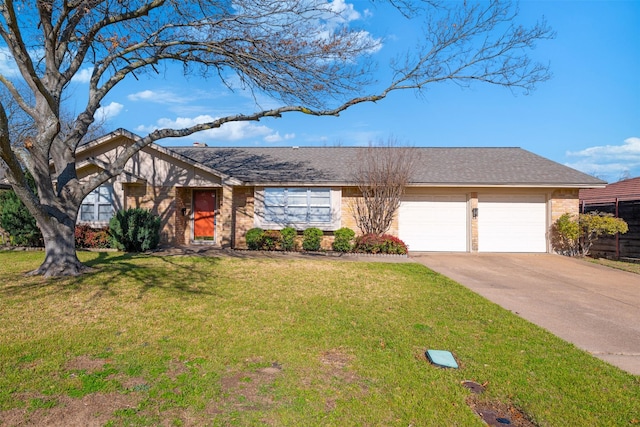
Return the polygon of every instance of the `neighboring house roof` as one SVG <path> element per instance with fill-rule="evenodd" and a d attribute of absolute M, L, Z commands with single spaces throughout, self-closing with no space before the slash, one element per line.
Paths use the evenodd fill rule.
<path fill-rule="evenodd" d="M 607 203 L 611 203 L 617 200 L 640 200 L 640 177 L 637 177 L 610 184 L 603 188 L 581 189 L 579 195 L 580 201 L 588 204 Z"/>
<path fill-rule="evenodd" d="M 604 186 L 606 182 L 519 148 L 429 148 L 420 147 L 415 148 L 418 159 L 418 166 L 410 184 L 442 186 L 470 185 L 594 187 Z M 326 185 L 333 184 L 347 184 L 353 182 L 353 172 L 366 147 L 340 147 L 224 148 L 206 147 L 166 147 L 171 150 L 194 161 L 218 170 L 248 184 L 259 185 L 276 185 L 280 183 L 298 183 Z"/>

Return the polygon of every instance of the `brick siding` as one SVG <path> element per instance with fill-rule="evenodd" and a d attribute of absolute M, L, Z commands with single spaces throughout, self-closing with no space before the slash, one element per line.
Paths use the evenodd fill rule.
<path fill-rule="evenodd" d="M 161 218 L 160 245 L 165 246 L 174 246 L 177 244 L 176 237 L 176 218 L 175 187 L 169 187 L 161 186 L 155 187 L 148 185 L 126 185 L 124 190 L 125 200 L 125 209 L 134 208 L 140 208 L 147 209 Z"/>
<path fill-rule="evenodd" d="M 569 213 L 576 216 L 579 212 L 579 189 L 560 189 L 553 192 L 551 196 L 551 224 L 555 223 L 558 218 L 565 213 Z"/>
<path fill-rule="evenodd" d="M 231 244 L 235 248 L 243 249 L 247 247 L 246 242 L 245 235 L 248 230 L 254 227 L 254 187 L 235 187 L 233 191 L 231 219 L 231 227 L 234 231 Z"/>

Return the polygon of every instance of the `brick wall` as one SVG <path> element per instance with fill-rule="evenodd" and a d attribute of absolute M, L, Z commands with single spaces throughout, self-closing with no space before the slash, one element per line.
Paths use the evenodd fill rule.
<path fill-rule="evenodd" d="M 126 185 L 124 190 L 125 200 L 125 209 L 132 208 L 144 208 L 159 216 L 161 220 L 160 239 L 160 245 L 165 246 L 172 246 L 176 245 L 176 208 L 175 197 L 176 191 L 175 187 L 167 187 L 163 186 L 155 187 L 148 185 Z"/>
<path fill-rule="evenodd" d="M 218 233 L 216 240 L 221 247 L 232 247 L 233 243 L 233 234 L 234 190 L 232 186 L 224 185 L 221 191 L 218 192 L 218 215 L 217 228 L 216 232 Z"/>
<path fill-rule="evenodd" d="M 358 234 L 361 233 L 356 224 L 354 213 L 354 206 L 355 202 L 358 197 L 359 193 L 356 188 L 342 188 L 341 211 L 341 227 L 347 227 L 353 230 Z"/>
<path fill-rule="evenodd" d="M 356 235 L 360 235 L 363 233 L 356 224 L 354 213 L 355 211 L 354 205 L 360 197 L 360 193 L 355 187 L 351 187 L 342 189 L 342 200 L 341 227 L 346 227 L 350 228 L 356 232 Z M 389 229 L 386 233 L 394 236 L 398 236 L 399 226 L 398 215 L 398 211 L 396 211 Z"/>
<path fill-rule="evenodd" d="M 478 235 L 479 237 L 478 226 L 478 217 L 474 218 L 472 213 L 471 218 L 471 252 L 478 252 L 479 242 Z M 469 200 L 471 212 L 473 213 L 473 209 L 478 209 L 478 192 L 473 192 L 469 194 Z"/>
<path fill-rule="evenodd" d="M 190 226 L 192 199 L 192 191 L 190 188 L 180 187 L 176 189 L 175 218 L 175 245 L 185 245 L 190 242 L 191 234 Z"/>
<path fill-rule="evenodd" d="M 553 224 L 559 217 L 565 213 L 568 213 L 577 215 L 579 212 L 579 189 L 561 189 L 553 191 L 551 198 L 551 223 Z"/>
<path fill-rule="evenodd" d="M 235 248 L 246 248 L 246 242 L 245 235 L 248 230 L 254 227 L 254 187 L 235 187 L 233 190 L 231 220 L 231 226 L 234 231 L 231 244 Z"/>

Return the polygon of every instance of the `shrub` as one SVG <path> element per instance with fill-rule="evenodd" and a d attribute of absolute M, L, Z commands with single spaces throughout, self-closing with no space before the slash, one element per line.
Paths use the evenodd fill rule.
<path fill-rule="evenodd" d="M 314 227 L 310 227 L 312 228 L 305 229 L 303 233 L 303 241 L 302 245 L 304 250 L 309 251 L 316 251 L 320 250 L 323 233 L 320 229 Z"/>
<path fill-rule="evenodd" d="M 264 230 L 260 228 L 252 228 L 246 232 L 246 242 L 249 250 L 258 250 L 262 249 L 264 242 Z"/>
<path fill-rule="evenodd" d="M 407 254 L 408 250 L 406 244 L 401 240 L 394 236 L 383 234 L 384 235 L 370 234 L 365 234 L 355 239 L 354 250 L 356 252 L 376 254 L 378 253 L 387 254 Z"/>
<path fill-rule="evenodd" d="M 11 243 L 20 246 L 43 246 L 43 238 L 35 219 L 12 189 L 5 191 L 0 191 L 0 226 L 5 232 L 9 234 Z M 35 186 L 32 176 L 27 174 L 27 181 L 34 190 Z"/>
<path fill-rule="evenodd" d="M 283 229 L 282 228 L 281 232 L 281 248 L 285 251 L 291 251 L 295 250 L 295 239 L 297 235 L 297 230 L 292 227 L 287 227 Z"/>
<path fill-rule="evenodd" d="M 558 218 L 552 227 L 551 236 L 552 245 L 555 251 L 562 255 L 573 256 L 579 255 L 579 250 L 580 228 L 578 221 L 573 218 L 569 213 L 565 213 Z"/>
<path fill-rule="evenodd" d="M 339 252 L 349 252 L 352 248 L 352 241 L 355 237 L 355 233 L 352 229 L 345 227 L 335 230 L 334 237 L 334 241 L 332 245 L 333 250 Z"/>
<path fill-rule="evenodd" d="M 148 210 L 139 208 L 130 208 L 132 209 L 118 211 L 110 221 L 109 226 L 109 233 L 111 237 L 112 246 L 119 250 L 123 250 L 129 252 L 141 252 L 154 249 L 158 246 L 160 238 L 159 232 L 161 224 L 160 218 L 152 213 Z"/>
<path fill-rule="evenodd" d="M 572 256 L 584 256 L 588 255 L 592 245 L 599 237 L 618 233 L 625 234 L 628 230 L 628 225 L 622 218 L 615 218 L 612 214 L 596 212 L 585 213 L 575 217 L 567 213 L 563 214 L 553 225 L 552 230 L 552 243 L 555 250 L 562 254 Z"/>
<path fill-rule="evenodd" d="M 75 242 L 76 248 L 90 248 L 94 249 L 110 247 L 110 241 L 108 227 L 96 229 L 93 228 L 88 225 L 77 225 L 75 228 Z"/>
<path fill-rule="evenodd" d="M 281 236 L 281 232 L 278 230 L 266 230 L 263 235 L 263 248 L 267 250 L 276 250 L 281 242 L 282 237 Z"/>

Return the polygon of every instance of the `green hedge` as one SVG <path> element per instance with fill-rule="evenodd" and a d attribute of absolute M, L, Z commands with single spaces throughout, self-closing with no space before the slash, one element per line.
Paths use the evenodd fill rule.
<path fill-rule="evenodd" d="M 109 233 L 111 237 L 112 246 L 120 250 L 131 252 L 142 252 L 154 249 L 158 246 L 160 238 L 159 230 L 160 232 L 161 221 L 159 217 L 148 210 L 139 208 L 130 208 L 132 209 L 118 211 L 110 221 L 109 226 Z"/>

